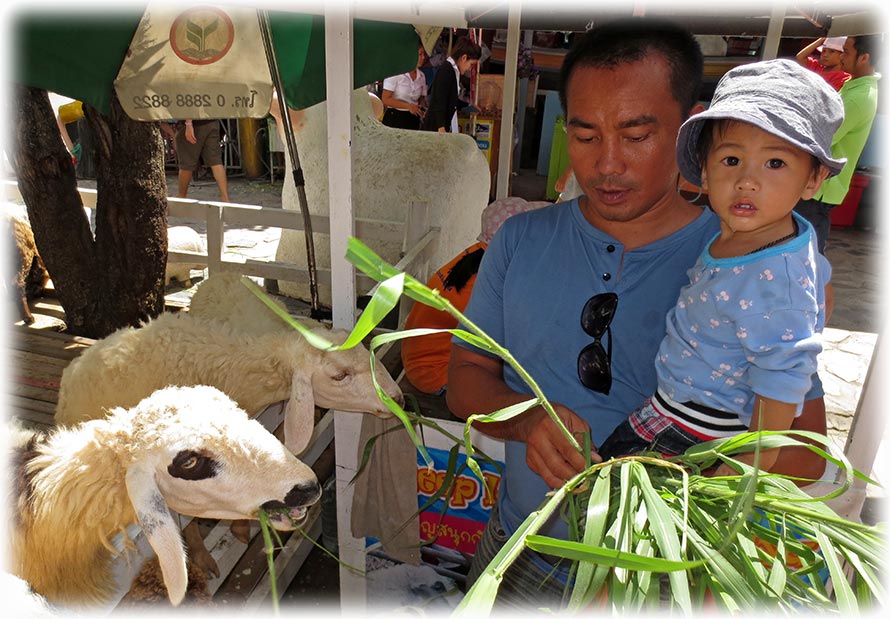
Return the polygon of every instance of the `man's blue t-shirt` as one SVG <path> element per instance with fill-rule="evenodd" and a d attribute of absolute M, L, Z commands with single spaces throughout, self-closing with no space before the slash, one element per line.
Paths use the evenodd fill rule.
<path fill-rule="evenodd" d="M 594 228 L 582 215 L 577 199 L 510 217 L 496 234 L 485 253 L 466 314 L 468 318 L 507 349 L 531 375 L 549 399 L 569 407 L 589 423 L 594 445 L 601 444 L 614 428 L 656 390 L 655 356 L 665 332 L 665 316 L 677 299 L 681 287 L 688 283 L 687 271 L 719 228 L 718 219 L 706 208 L 696 220 L 666 238 L 625 253 L 617 240 Z M 589 297 L 604 292 L 616 292 L 619 300 L 611 327 L 613 384 L 609 396 L 584 388 L 577 375 L 577 354 L 593 339 L 581 329 L 580 314 Z M 525 442 L 505 442 L 505 476 L 499 490 L 500 517 L 508 535 L 513 533 L 526 516 L 540 506 L 550 488 L 525 464 Z M 504 365 L 505 382 L 517 392 L 532 393 L 511 367 Z M 541 533 L 565 538 L 568 534 L 564 523 L 556 521 Z M 465 342 L 455 339 L 457 345 L 468 346 Z"/>

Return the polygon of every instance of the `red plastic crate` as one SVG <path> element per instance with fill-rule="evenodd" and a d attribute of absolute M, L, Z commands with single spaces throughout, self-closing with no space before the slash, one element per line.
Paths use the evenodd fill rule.
<path fill-rule="evenodd" d="M 855 173 L 852 178 L 849 190 L 843 202 L 835 208 L 830 211 L 831 226 L 844 227 L 852 226 L 856 218 L 861 198 L 864 190 L 869 185 L 869 176 L 865 174 Z"/>

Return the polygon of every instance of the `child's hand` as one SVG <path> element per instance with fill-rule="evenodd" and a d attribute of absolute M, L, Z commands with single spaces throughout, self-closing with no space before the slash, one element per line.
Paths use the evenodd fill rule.
<path fill-rule="evenodd" d="M 711 469 L 712 472 L 708 474 L 709 477 L 713 477 L 732 476 L 738 475 L 738 472 L 736 470 L 726 463 L 723 463 L 715 469 Z"/>

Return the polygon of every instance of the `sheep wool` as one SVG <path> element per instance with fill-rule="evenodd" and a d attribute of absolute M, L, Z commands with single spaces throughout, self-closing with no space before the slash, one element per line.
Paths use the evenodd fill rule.
<path fill-rule="evenodd" d="M 227 394 L 253 415 L 272 403 L 287 400 L 284 424 L 285 444 L 297 454 L 309 444 L 314 424 L 315 406 L 387 416 L 392 414 L 377 395 L 372 376 L 369 351 L 360 345 L 346 350 L 322 351 L 309 344 L 302 335 L 293 330 L 254 336 L 237 330 L 227 323 L 188 313 L 166 313 L 138 328 L 124 328 L 97 342 L 67 366 L 62 375 L 55 420 L 59 425 L 67 425 L 104 416 L 108 408 L 131 406 L 154 391 L 168 385 L 212 385 Z M 397 402 L 404 399 L 398 386 L 379 361 L 375 368 L 376 378 L 382 390 Z M 344 343 L 346 331 L 322 329 L 317 333 L 336 344 Z"/>
<path fill-rule="evenodd" d="M 201 236 L 193 228 L 186 226 L 173 226 L 168 229 L 168 251 L 184 251 L 207 255 L 206 246 Z M 196 269 L 203 269 L 207 266 L 206 262 L 181 263 L 168 261 L 165 271 L 165 281 L 168 285 L 174 280 L 184 283 L 190 282 L 191 270 Z"/>
<path fill-rule="evenodd" d="M 113 594 L 111 563 L 116 553 L 109 539 L 137 522 L 157 555 L 170 602 L 176 605 L 182 601 L 187 588 L 186 561 L 179 526 L 168 510 L 195 517 L 226 519 L 258 518 L 260 509 L 270 510 L 270 522 L 278 529 L 289 530 L 305 517 L 307 508 L 320 498 L 320 487 L 313 471 L 219 390 L 206 386 L 161 388 L 131 408 L 114 408 L 103 418 L 37 435 L 12 427 L 10 441 L 15 511 L 11 517 L 10 570 L 53 604 L 84 609 L 107 601 Z"/>
<path fill-rule="evenodd" d="M 214 274 L 199 284 L 189 304 L 189 311 L 191 315 L 218 320 L 228 323 L 233 329 L 255 335 L 293 330 L 250 290 L 242 282 L 243 276 L 234 272 L 223 272 Z M 321 328 L 321 323 L 307 319 L 299 319 L 302 323 L 311 328 Z M 276 298 L 268 297 L 280 308 L 286 312 L 284 304 Z"/>

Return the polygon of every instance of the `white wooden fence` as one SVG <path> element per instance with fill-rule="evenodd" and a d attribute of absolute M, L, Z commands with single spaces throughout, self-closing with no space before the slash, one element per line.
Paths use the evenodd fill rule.
<path fill-rule="evenodd" d="M 193 200 L 170 197 L 168 201 L 168 217 L 203 221 L 205 225 L 207 254 L 173 250 L 168 256 L 168 263 L 207 262 L 209 276 L 222 271 L 233 271 L 250 276 L 304 283 L 309 283 L 307 266 L 274 261 L 247 259 L 243 261 L 224 260 L 225 248 L 224 232 L 228 228 L 277 228 L 295 230 L 304 230 L 302 214 L 298 211 L 252 205 Z M 400 232 L 390 222 L 368 219 L 355 219 L 355 235 L 360 239 L 402 243 L 402 257 L 395 266 L 423 281 L 428 277 L 429 261 L 438 236 L 438 229 L 429 227 L 428 205 L 423 203 L 407 204 L 406 220 Z M 3 193 L 6 201 L 22 201 L 16 181 L 2 181 Z M 327 216 L 311 215 L 312 232 L 328 234 L 331 229 Z M 96 189 L 78 188 L 84 207 L 96 208 L 97 193 Z M 367 291 L 375 285 L 365 274 L 357 273 L 357 289 Z M 330 285 L 331 277 L 329 268 L 317 268 L 317 282 Z"/>
<path fill-rule="evenodd" d="M 275 261 L 246 258 L 241 261 L 223 259 L 226 253 L 225 230 L 239 228 L 251 229 L 264 228 L 278 228 L 292 230 L 304 230 L 302 214 L 298 211 L 252 205 L 206 201 L 168 197 L 168 218 L 203 221 L 206 233 L 206 254 L 184 251 L 169 251 L 168 263 L 207 263 L 209 276 L 224 271 L 235 271 L 242 275 L 309 284 L 308 266 Z M 409 273 L 424 283 L 428 279 L 430 258 L 435 248 L 439 230 L 429 225 L 429 206 L 424 203 L 412 203 L 407 205 L 406 219 L 400 231 L 392 222 L 368 219 L 355 219 L 355 237 L 367 241 L 400 242 L 402 247 L 401 258 L 395 265 L 399 270 Z M 18 202 L 23 199 L 15 181 L 2 181 L 4 200 Z M 311 215 L 312 232 L 328 234 L 330 230 L 329 218 L 325 216 Z M 96 208 L 97 189 L 78 188 L 84 207 Z M 363 274 L 356 273 L 356 289 L 363 293 L 375 290 L 375 282 Z M 317 283 L 331 285 L 331 268 L 317 268 Z M 403 320 L 408 308 L 403 303 L 401 314 Z"/>

